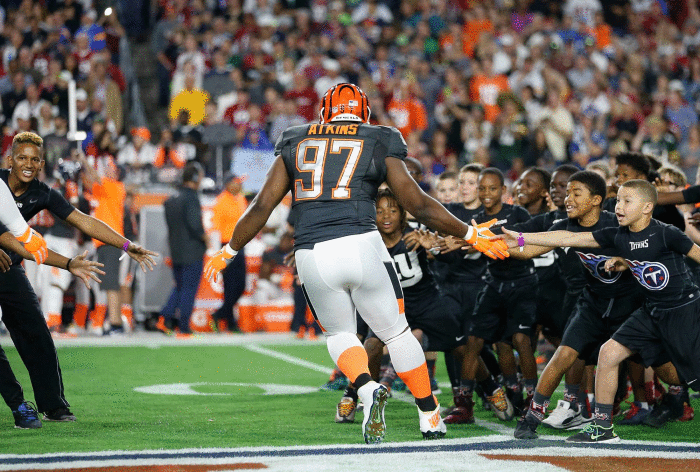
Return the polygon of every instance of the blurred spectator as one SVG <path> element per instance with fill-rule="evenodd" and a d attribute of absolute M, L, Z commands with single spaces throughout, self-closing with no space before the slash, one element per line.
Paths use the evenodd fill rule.
<path fill-rule="evenodd" d="M 603 133 L 596 129 L 594 120 L 590 115 L 583 114 L 580 123 L 575 125 L 572 140 L 569 146 L 570 155 L 575 163 L 582 168 L 585 168 L 589 162 L 600 159 L 604 156 L 607 149 L 607 141 Z"/>
<path fill-rule="evenodd" d="M 150 141 L 151 137 L 150 131 L 144 127 L 140 127 L 131 129 L 132 140 L 118 153 L 118 163 L 121 165 L 127 165 L 131 168 L 140 168 L 149 165 L 154 165 L 156 161 L 156 149 Z"/>
<path fill-rule="evenodd" d="M 275 143 L 281 135 L 283 131 L 292 126 L 302 125 L 307 122 L 304 118 L 297 114 L 297 107 L 295 101 L 290 98 L 283 99 L 279 97 L 273 104 L 273 114 L 274 116 L 270 124 L 270 141 Z"/>
<path fill-rule="evenodd" d="M 415 96 L 414 89 L 416 85 L 412 83 L 407 79 L 400 80 L 398 89 L 394 93 L 392 99 L 387 107 L 387 114 L 391 117 L 393 124 L 401 133 L 405 139 L 409 139 L 409 135 L 415 133 L 419 135 L 428 128 L 427 113 L 424 106 Z"/>
<path fill-rule="evenodd" d="M 311 86 L 307 77 L 303 74 L 295 74 L 293 89 L 286 92 L 284 99 L 291 99 L 295 100 L 297 107 L 297 114 L 303 117 L 308 123 L 318 119 L 318 110 L 317 105 L 319 100 L 319 96 Z"/>
<path fill-rule="evenodd" d="M 498 104 L 501 110 L 494 123 L 493 132 L 493 139 L 494 161 L 495 165 L 501 169 L 506 171 L 512 166 L 513 160 L 517 157 L 522 157 L 527 147 L 528 130 L 523 106 L 514 94 L 503 94 L 499 97 Z"/>
<path fill-rule="evenodd" d="M 680 143 L 687 141 L 689 129 L 698 124 L 698 117 L 697 113 L 693 107 L 685 101 L 684 96 L 685 90 L 683 85 L 679 80 L 674 80 L 669 85 L 669 91 L 668 102 L 665 112 L 665 116 L 673 127 L 678 130 Z"/>
<path fill-rule="evenodd" d="M 95 10 L 90 9 L 84 11 L 80 18 L 81 25 L 75 33 L 76 37 L 84 35 L 88 38 L 89 48 L 93 51 L 100 51 L 106 47 L 106 42 L 107 36 L 105 31 L 101 26 L 96 23 L 97 18 L 97 14 Z"/>
<path fill-rule="evenodd" d="M 246 175 L 244 186 L 245 191 L 255 193 L 259 191 L 265 180 L 268 171 L 274 161 L 274 146 L 270 141 L 262 128 L 249 128 L 241 128 L 246 131 L 241 141 L 234 147 L 232 158 L 231 170 L 234 174 L 241 175 Z"/>
<path fill-rule="evenodd" d="M 47 174 L 51 174 L 51 172 L 61 159 L 67 159 L 70 154 L 71 144 L 67 137 L 68 125 L 66 116 L 59 114 L 54 119 L 54 125 L 53 132 L 43 136 L 44 144 L 44 157 L 46 164 Z"/>
<path fill-rule="evenodd" d="M 555 89 L 549 91 L 547 95 L 547 105 L 542 111 L 540 125 L 543 129 L 548 148 L 557 164 L 567 160 L 567 146 L 573 132 L 573 118 L 571 114 L 562 103 L 559 91 Z"/>
<path fill-rule="evenodd" d="M 262 256 L 262 260 L 256 285 L 256 290 L 255 299 L 258 304 L 267 304 L 282 297 L 291 295 L 293 290 L 294 276 L 294 269 L 287 266 L 284 262 L 285 257 L 292 252 L 294 243 L 293 234 L 291 231 L 284 232 L 280 239 L 279 244 L 265 251 Z M 306 311 L 306 304 L 303 304 L 304 310 L 304 316 Z M 300 326 L 291 329 L 299 330 Z"/>
<path fill-rule="evenodd" d="M 650 155 L 655 156 L 663 162 L 674 163 L 678 163 L 677 139 L 668 129 L 668 125 L 665 118 L 657 115 L 649 115 L 640 128 L 632 143 L 632 149 Z"/>
<path fill-rule="evenodd" d="M 500 110 L 497 104 L 499 94 L 509 90 L 509 86 L 507 77 L 503 75 L 496 75 L 493 71 L 493 64 L 492 59 L 488 56 L 484 56 L 480 62 L 480 71 L 471 78 L 470 85 L 470 96 L 473 101 L 478 102 L 484 107 L 486 119 L 491 122 L 495 120 Z"/>
<path fill-rule="evenodd" d="M 241 194 L 243 178 L 229 172 L 224 179 L 224 189 L 217 198 L 212 210 L 212 229 L 218 233 L 222 245 L 227 244 L 230 239 L 236 224 L 247 207 L 247 199 Z M 245 290 L 246 284 L 246 275 L 245 254 L 239 253 L 222 273 L 224 290 L 224 300 L 222 305 L 212 316 L 219 331 L 239 331 L 233 315 L 233 308 Z"/>
<path fill-rule="evenodd" d="M 196 162 L 190 162 L 183 171 L 182 182 L 177 194 L 169 198 L 164 204 L 172 266 L 175 285 L 167 302 L 161 311 L 157 327 L 163 331 L 169 331 L 171 321 L 179 309 L 178 331 L 183 335 L 191 334 L 190 319 L 202 273 L 204 256 L 207 249 L 208 240 L 202 224 L 201 205 L 197 191 L 204 176 L 203 168 Z"/>
<path fill-rule="evenodd" d="M 679 150 L 681 161 L 681 165 L 683 169 L 692 169 L 697 167 L 700 163 L 700 127 L 696 125 L 689 128 L 687 141 L 682 144 Z"/>
<path fill-rule="evenodd" d="M 155 159 L 154 163 L 155 167 L 160 168 L 169 166 L 173 166 L 177 168 L 184 168 L 186 161 L 186 156 L 181 154 L 173 142 L 173 135 L 169 128 L 162 129 L 160 142 L 155 152 Z"/>
<path fill-rule="evenodd" d="M 46 101 L 41 99 L 38 87 L 32 83 L 26 89 L 26 98 L 18 103 L 14 109 L 12 116 L 12 127 L 15 129 L 19 129 L 17 121 L 18 117 L 24 117 L 29 116 L 30 119 L 39 119 L 42 105 L 49 105 Z"/>
<path fill-rule="evenodd" d="M 104 105 L 105 114 L 107 119 L 112 121 L 115 127 L 116 132 L 120 134 L 123 127 L 123 108 L 121 95 L 118 85 L 107 74 L 107 64 L 104 58 L 98 55 L 92 60 L 90 73 L 86 82 L 85 89 L 91 99 L 96 98 Z"/>
<path fill-rule="evenodd" d="M 333 60 L 328 60 L 324 66 L 325 74 L 315 81 L 314 89 L 318 96 L 322 97 L 325 92 L 335 85 L 347 82 L 347 79 L 340 74 L 340 62 Z"/>
<path fill-rule="evenodd" d="M 15 107 L 26 98 L 26 88 L 25 75 L 21 72 L 16 72 L 11 75 L 12 79 L 12 89 L 2 94 L 2 107 L 3 113 L 7 119 L 11 119 L 13 115 Z"/>

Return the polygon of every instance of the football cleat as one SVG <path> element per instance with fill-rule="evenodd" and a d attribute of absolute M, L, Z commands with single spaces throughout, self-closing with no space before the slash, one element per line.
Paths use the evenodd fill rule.
<path fill-rule="evenodd" d="M 368 444 L 375 444 L 380 442 L 384 439 L 386 432 L 386 427 L 384 413 L 384 409 L 389 397 L 386 387 L 375 382 L 371 382 L 358 389 L 358 396 L 363 399 L 364 406 L 364 416 L 362 426 L 364 440 Z"/>
<path fill-rule="evenodd" d="M 580 429 L 593 420 L 589 418 L 584 417 L 581 406 L 578 404 L 576 408 L 572 408 L 570 402 L 563 400 L 559 400 L 557 406 L 547 418 L 543 420 L 543 424 L 551 428 L 561 430 Z"/>
<path fill-rule="evenodd" d="M 640 402 L 635 401 L 631 404 L 630 409 L 625 412 L 623 419 L 617 422 L 617 424 L 622 425 L 639 425 L 643 424 L 650 412 L 650 409 L 646 408 L 642 408 Z"/>
<path fill-rule="evenodd" d="M 565 442 L 574 443 L 582 443 L 586 444 L 599 443 L 612 443 L 619 442 L 620 439 L 614 431 L 612 426 L 608 428 L 603 427 L 593 423 L 588 425 L 581 431 L 567 438 Z"/>
<path fill-rule="evenodd" d="M 16 410 L 12 410 L 15 422 L 15 428 L 22 429 L 37 429 L 43 427 L 35 407 L 32 403 L 25 401 Z"/>
<path fill-rule="evenodd" d="M 323 391 L 341 391 L 348 387 L 349 381 L 347 377 L 341 374 L 332 379 L 328 379 L 330 380 L 319 388 L 319 389 Z"/>
<path fill-rule="evenodd" d="M 514 410 L 513 406 L 504 392 L 503 388 L 496 389 L 491 396 L 485 396 L 489 407 L 497 418 L 502 421 L 510 421 L 514 416 Z"/>
<path fill-rule="evenodd" d="M 336 412 L 335 423 L 354 423 L 355 415 L 357 407 L 357 402 L 349 397 L 343 397 L 337 406 Z"/>
<path fill-rule="evenodd" d="M 72 412 L 67 408 L 58 408 L 45 413 L 43 417 L 44 421 L 59 422 L 72 422 L 76 421 L 76 418 Z"/>
<path fill-rule="evenodd" d="M 440 406 L 438 404 L 435 410 L 428 412 L 424 412 L 418 409 L 419 414 L 420 428 L 424 439 L 430 440 L 443 438 L 446 434 L 446 426 L 440 414 Z"/>
<path fill-rule="evenodd" d="M 514 432 L 514 439 L 537 439 L 538 436 L 536 431 L 538 424 L 535 420 L 527 415 L 523 418 L 518 419 Z"/>

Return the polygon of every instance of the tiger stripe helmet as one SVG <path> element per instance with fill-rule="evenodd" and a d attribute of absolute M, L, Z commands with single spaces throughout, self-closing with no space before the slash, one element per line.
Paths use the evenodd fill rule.
<path fill-rule="evenodd" d="M 354 121 L 368 124 L 371 112 L 366 94 L 356 85 L 349 83 L 341 83 L 330 88 L 324 95 L 321 101 L 320 116 L 320 123 L 323 124 L 338 121 Z"/>

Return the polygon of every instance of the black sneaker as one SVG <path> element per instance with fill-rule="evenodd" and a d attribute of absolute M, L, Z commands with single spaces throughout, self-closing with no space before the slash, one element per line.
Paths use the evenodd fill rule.
<path fill-rule="evenodd" d="M 538 435 L 536 431 L 539 423 L 533 420 L 526 415 L 526 416 L 518 420 L 515 429 L 514 434 L 514 438 L 519 439 L 537 439 Z"/>
<path fill-rule="evenodd" d="M 571 436 L 566 439 L 566 442 L 573 443 L 610 443 L 619 442 L 620 438 L 615 433 L 612 426 L 608 428 L 605 428 L 596 424 L 589 424 L 578 433 Z"/>
<path fill-rule="evenodd" d="M 683 416 L 684 410 L 682 396 L 674 396 L 666 394 L 662 403 L 654 406 L 652 410 L 643 421 L 643 424 L 657 428 L 660 428 L 668 422 L 674 421 Z"/>
<path fill-rule="evenodd" d="M 15 428 L 22 429 L 37 429 L 42 427 L 42 424 L 39 418 L 36 408 L 32 403 L 25 401 L 16 410 L 12 410 L 15 422 Z"/>
<path fill-rule="evenodd" d="M 76 421 L 76 418 L 72 412 L 67 408 L 58 408 L 45 413 L 43 418 L 45 421 L 60 422 L 72 422 Z"/>

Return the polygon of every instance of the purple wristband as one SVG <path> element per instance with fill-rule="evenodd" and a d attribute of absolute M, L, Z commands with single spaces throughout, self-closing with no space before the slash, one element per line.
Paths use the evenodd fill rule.
<path fill-rule="evenodd" d="M 127 240 L 124 244 L 122 248 L 124 252 L 128 252 L 129 246 L 130 248 L 131 241 Z"/>
<path fill-rule="evenodd" d="M 519 233 L 519 235 L 517 239 L 517 242 L 519 247 L 519 251 L 522 252 L 525 245 L 525 241 L 524 237 L 522 233 Z"/>

